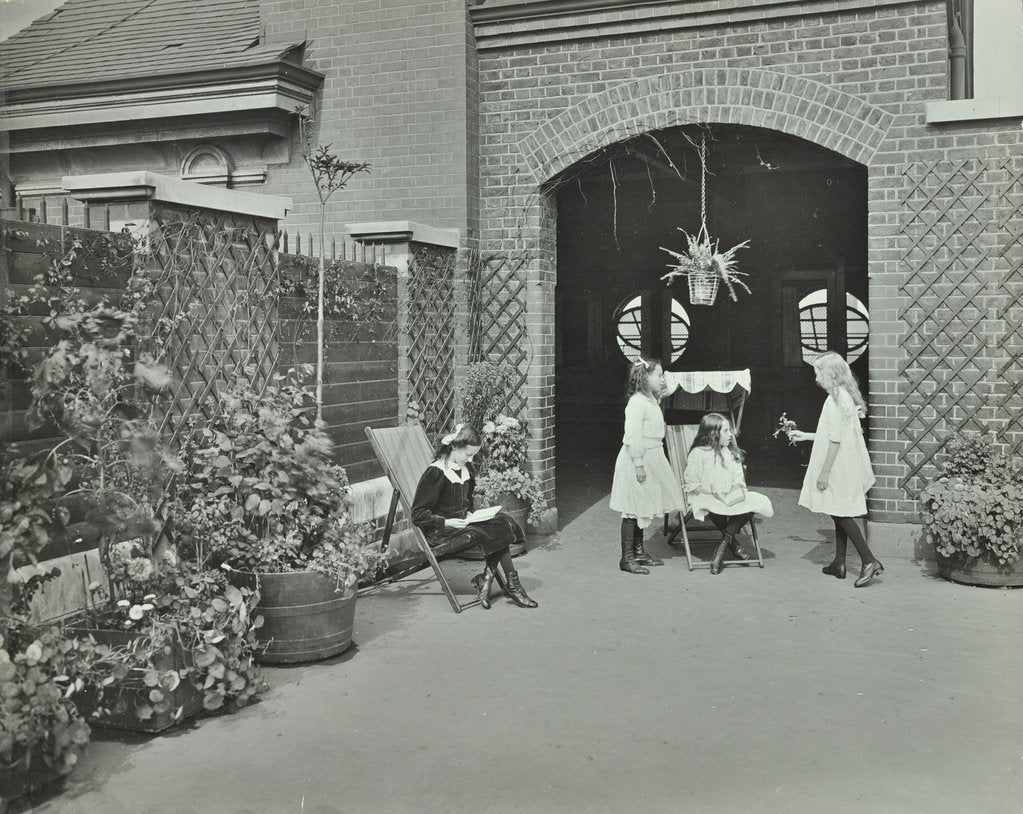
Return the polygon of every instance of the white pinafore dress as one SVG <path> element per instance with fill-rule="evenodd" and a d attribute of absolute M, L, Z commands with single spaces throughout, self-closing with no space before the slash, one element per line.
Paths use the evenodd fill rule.
<path fill-rule="evenodd" d="M 828 396 L 822 409 L 798 503 L 811 511 L 841 517 L 858 517 L 866 514 L 867 510 L 865 498 L 867 491 L 874 485 L 875 477 L 863 435 L 856 405 L 850 394 L 842 388 Z M 820 491 L 816 485 L 827 455 L 829 444 L 834 441 L 840 444 L 831 470 L 827 489 Z"/>
<path fill-rule="evenodd" d="M 760 493 L 747 490 L 745 499 L 729 506 L 709 493 L 691 494 L 697 488 L 726 495 L 736 486 L 747 487 L 742 464 L 726 449 L 718 453 L 708 447 L 696 447 L 688 453 L 684 478 L 684 486 L 694 518 L 703 521 L 708 512 L 719 515 L 732 516 L 754 513 L 764 517 L 774 517 L 773 505 L 768 497 Z"/>
<path fill-rule="evenodd" d="M 625 410 L 625 427 L 622 447 L 616 460 L 609 506 L 612 511 L 620 512 L 625 518 L 636 518 L 639 528 L 645 528 L 658 518 L 669 512 L 682 510 L 685 504 L 680 484 L 675 477 L 663 449 L 665 425 L 661 409 L 655 399 L 640 393 L 631 396 Z M 636 479 L 636 466 L 643 464 L 646 476 L 642 484 Z"/>

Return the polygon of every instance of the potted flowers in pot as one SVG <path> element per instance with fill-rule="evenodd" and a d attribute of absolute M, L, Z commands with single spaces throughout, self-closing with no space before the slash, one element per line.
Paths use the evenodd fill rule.
<path fill-rule="evenodd" d="M 946 446 L 936 474 L 920 495 L 925 536 L 935 547 L 939 574 L 952 581 L 981 586 L 1023 586 L 1023 472 L 1006 452 L 998 450 L 988 437 L 955 436 Z"/>
<path fill-rule="evenodd" d="M 259 661 L 279 663 L 311 661 L 337 655 L 350 647 L 358 576 L 377 570 L 386 556 L 371 544 L 369 530 L 352 522 L 347 504 L 348 482 L 344 468 L 331 462 L 331 441 L 315 416 L 315 404 L 302 385 L 301 375 L 293 370 L 257 391 L 246 376 L 239 376 L 225 393 L 208 405 L 208 419 L 193 432 L 182 450 L 186 469 L 179 481 L 173 507 L 177 529 L 202 562 L 227 569 L 232 584 L 260 591 Z"/>
<path fill-rule="evenodd" d="M 198 713 L 240 708 L 267 687 L 253 664 L 259 620 L 253 612 L 259 596 L 249 588 L 230 585 L 225 573 L 201 569 L 190 559 L 179 559 L 171 548 L 157 558 L 141 539 L 114 544 L 109 555 L 111 588 L 116 601 L 89 612 L 74 625 L 77 634 L 119 649 L 124 655 L 123 663 L 114 671 L 114 681 L 103 681 L 95 692 L 87 693 L 80 705 L 95 725 L 157 733 Z"/>
<path fill-rule="evenodd" d="M 481 463 L 476 485 L 477 503 L 482 506 L 499 504 L 525 528 L 527 522 L 535 526 L 539 523 L 548 506 L 536 478 L 525 469 L 528 449 L 528 436 L 525 424 L 517 419 L 501 414 L 483 424 L 481 435 L 486 453 Z"/>

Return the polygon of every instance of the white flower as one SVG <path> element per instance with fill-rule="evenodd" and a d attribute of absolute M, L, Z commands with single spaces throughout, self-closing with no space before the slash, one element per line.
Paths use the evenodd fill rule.
<path fill-rule="evenodd" d="M 146 612 L 150 611 L 154 609 L 153 605 L 149 603 L 145 603 L 138 607 L 140 607 L 142 611 Z"/>
<path fill-rule="evenodd" d="M 135 605 L 130 608 L 128 615 L 130 620 L 138 621 L 142 619 L 144 615 L 144 610 L 140 605 Z"/>
<path fill-rule="evenodd" d="M 117 602 L 117 606 L 120 607 L 124 608 L 125 607 L 129 607 L 131 603 L 127 600 L 120 600 Z"/>

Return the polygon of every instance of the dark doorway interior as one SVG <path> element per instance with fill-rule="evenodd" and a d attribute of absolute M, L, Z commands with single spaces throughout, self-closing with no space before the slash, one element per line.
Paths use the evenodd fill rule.
<path fill-rule="evenodd" d="M 866 381 L 867 257 L 867 187 L 865 167 L 814 144 L 773 131 L 744 126 L 678 127 L 638 137 L 578 163 L 557 181 L 556 424 L 558 503 L 566 519 L 609 490 L 612 464 L 620 442 L 627 359 L 620 345 L 635 345 L 662 358 L 668 371 L 751 368 L 752 390 L 743 420 L 741 444 L 748 453 L 749 481 L 760 485 L 799 485 L 807 453 L 771 436 L 782 411 L 805 429 L 813 429 L 823 400 L 806 358 L 827 347 L 846 351 L 862 383 Z M 686 136 L 698 143 L 702 133 L 708 133 L 708 227 L 723 249 L 748 239 L 751 246 L 737 254 L 752 294 L 740 290 L 737 304 L 722 289 L 714 306 L 691 306 L 685 284 L 668 289 L 659 279 L 671 257 L 658 247 L 681 250 L 685 239 L 677 227 L 696 232 L 700 223 L 700 171 L 698 155 Z"/>

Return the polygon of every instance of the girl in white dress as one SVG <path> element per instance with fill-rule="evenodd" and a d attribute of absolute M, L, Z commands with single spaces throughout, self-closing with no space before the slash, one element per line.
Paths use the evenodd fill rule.
<path fill-rule="evenodd" d="M 738 541 L 737 534 L 754 514 L 772 518 L 774 512 L 770 499 L 765 495 L 747 490 L 744 472 L 742 451 L 737 446 L 734 431 L 729 420 L 721 414 L 709 413 L 702 417 L 697 433 L 687 457 L 684 479 L 684 486 L 694 518 L 703 521 L 707 516 L 722 533 L 722 539 L 713 556 L 710 569 L 711 574 L 720 574 L 726 550 L 730 550 L 738 560 L 748 560 L 750 556 Z"/>
<path fill-rule="evenodd" d="M 616 460 L 610 499 L 610 509 L 622 513 L 620 570 L 634 574 L 649 574 L 648 566 L 661 566 L 663 561 L 648 554 L 644 546 L 644 529 L 665 513 L 681 510 L 685 503 L 680 484 L 674 476 L 663 449 L 665 425 L 659 401 L 666 388 L 661 364 L 657 360 L 640 358 L 630 368 L 628 384 L 629 400 L 625 409 L 625 426 L 622 446 Z"/>
<path fill-rule="evenodd" d="M 882 563 L 873 555 L 855 518 L 867 514 L 865 494 L 874 484 L 875 478 L 860 425 L 860 418 L 866 416 L 866 406 L 856 381 L 847 363 L 839 354 L 829 351 L 817 357 L 813 362 L 817 384 L 828 392 L 815 433 L 793 431 L 789 437 L 798 442 L 813 440 L 813 447 L 798 504 L 812 511 L 831 515 L 836 530 L 836 551 L 834 561 L 822 569 L 823 573 L 841 579 L 846 577 L 846 555 L 847 541 L 851 540 L 861 560 L 861 572 L 853 586 L 862 587 L 884 571 Z"/>

